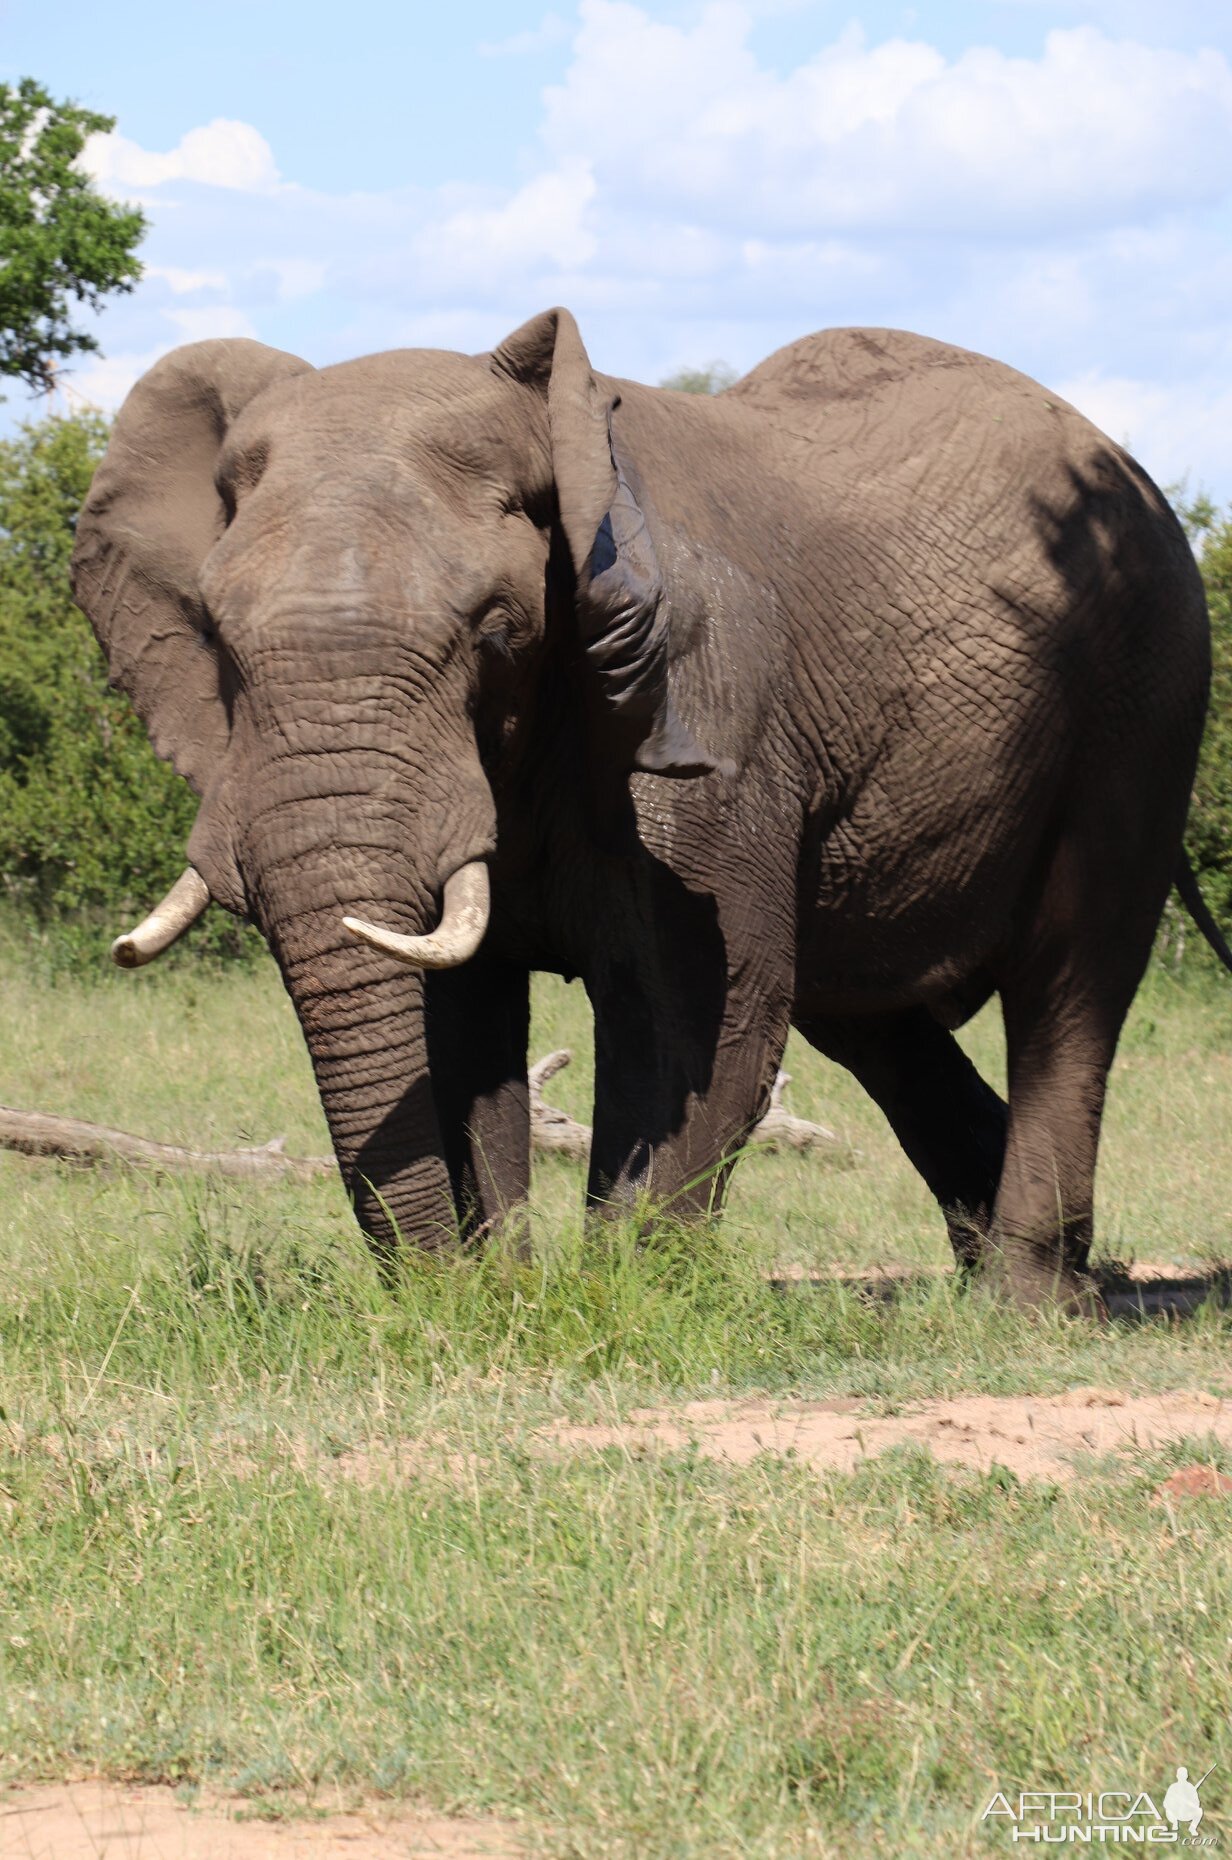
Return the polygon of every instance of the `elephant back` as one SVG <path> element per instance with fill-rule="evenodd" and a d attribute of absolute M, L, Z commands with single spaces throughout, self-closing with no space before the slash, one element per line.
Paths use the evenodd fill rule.
<path fill-rule="evenodd" d="M 950 377 L 945 384 L 953 392 L 956 375 L 1011 378 L 1031 387 L 1037 386 L 1003 365 L 974 352 L 901 330 L 853 327 L 824 330 L 800 339 L 775 352 L 727 391 L 727 398 L 770 410 L 779 408 L 797 413 L 802 406 L 832 407 L 843 402 L 867 402 L 882 396 L 899 396 L 903 389 L 941 375 Z"/>

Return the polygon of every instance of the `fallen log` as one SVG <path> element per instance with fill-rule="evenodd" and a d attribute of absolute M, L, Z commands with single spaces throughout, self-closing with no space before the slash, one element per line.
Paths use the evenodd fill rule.
<path fill-rule="evenodd" d="M 847 1143 L 828 1127 L 795 1116 L 784 1108 L 781 1101 L 785 1088 L 791 1081 L 791 1075 L 781 1070 L 777 1074 L 772 1091 L 770 1108 L 754 1130 L 750 1142 L 775 1150 L 786 1147 L 803 1152 L 825 1151 L 836 1161 L 848 1163 L 854 1159 L 855 1153 Z"/>
<path fill-rule="evenodd" d="M 333 1157 L 293 1157 L 285 1154 L 282 1137 L 263 1145 L 228 1151 L 203 1151 L 153 1141 L 123 1131 L 72 1118 L 0 1106 L 0 1147 L 32 1156 L 54 1158 L 85 1166 L 114 1163 L 150 1168 L 159 1173 L 212 1172 L 239 1179 L 307 1179 L 320 1176 L 337 1168 Z"/>
<path fill-rule="evenodd" d="M 567 1048 L 546 1055 L 530 1067 L 528 1075 L 532 1122 L 532 1143 L 537 1150 L 585 1159 L 589 1154 L 591 1130 L 556 1107 L 545 1102 L 542 1095 L 544 1084 L 571 1062 L 572 1052 Z M 775 1151 L 786 1148 L 804 1152 L 825 1151 L 835 1161 L 849 1162 L 855 1155 L 846 1142 L 825 1126 L 794 1116 L 783 1107 L 782 1098 L 791 1076 L 780 1069 L 773 1084 L 770 1108 L 751 1134 L 749 1144 Z"/>
<path fill-rule="evenodd" d="M 578 1122 L 557 1107 L 544 1102 L 542 1094 L 545 1083 L 572 1062 L 572 1052 L 568 1049 L 558 1049 L 535 1062 L 528 1068 L 528 1078 L 533 1148 L 542 1152 L 558 1154 L 585 1160 L 590 1154 L 591 1128 Z"/>
<path fill-rule="evenodd" d="M 337 1168 L 333 1156 L 294 1157 L 286 1153 L 282 1136 L 262 1145 L 227 1151 L 204 1151 L 153 1141 L 127 1132 L 64 1116 L 0 1107 L 0 1147 L 31 1156 L 57 1159 L 84 1166 L 119 1163 L 164 1173 L 211 1172 L 242 1180 L 308 1180 L 330 1174 Z M 584 1160 L 590 1151 L 591 1129 L 543 1099 L 543 1085 L 572 1061 L 571 1051 L 562 1048 L 533 1063 L 528 1074 L 533 1148 L 538 1151 Z M 825 1151 L 836 1161 L 848 1162 L 853 1152 L 828 1128 L 793 1116 L 780 1103 L 790 1076 L 780 1071 L 774 1085 L 770 1110 L 754 1131 L 749 1142 L 774 1150 L 785 1147 L 801 1151 Z"/>

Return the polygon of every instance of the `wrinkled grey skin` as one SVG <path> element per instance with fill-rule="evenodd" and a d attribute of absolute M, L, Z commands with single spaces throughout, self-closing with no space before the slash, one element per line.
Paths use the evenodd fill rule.
<path fill-rule="evenodd" d="M 160 361 L 129 396 L 79 525 L 75 591 L 154 740 L 203 797 L 188 852 L 218 902 L 258 923 L 276 956 L 303 1027 L 344 1177 L 368 1234 L 432 1245 L 515 1209 L 528 1189 L 527 1004 L 530 970 L 582 975 L 594 1006 L 598 1055 L 590 1198 L 623 1205 L 643 1190 L 690 1210 L 717 1202 L 728 1157 L 764 1110 L 790 1022 L 855 1074 L 879 1103 L 945 1212 L 960 1260 L 981 1260 L 1023 1302 L 1083 1303 L 1097 1141 L 1108 1066 L 1177 864 L 1208 688 L 1208 638 L 1202 591 L 1186 541 L 1156 488 L 1123 452 L 1033 382 L 987 359 L 896 331 L 832 330 L 791 345 L 714 400 L 595 377 L 571 316 L 540 315 L 489 356 L 403 351 L 323 369 L 244 340 L 193 344 Z M 484 946 L 464 967 L 425 977 L 346 937 L 347 912 L 411 933 L 433 927 L 447 876 L 476 857 L 490 862 L 494 910 Z M 997 989 L 1008 1033 L 1009 1113 L 948 1031 Z"/>

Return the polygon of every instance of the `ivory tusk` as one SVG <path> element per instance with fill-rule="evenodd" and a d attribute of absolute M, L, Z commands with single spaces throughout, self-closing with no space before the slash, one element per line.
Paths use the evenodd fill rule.
<path fill-rule="evenodd" d="M 132 931 L 117 938 L 112 944 L 111 955 L 117 965 L 129 969 L 142 966 L 161 954 L 201 917 L 211 901 L 209 889 L 199 873 L 190 865 L 154 910 Z"/>
<path fill-rule="evenodd" d="M 415 968 L 444 969 L 460 966 L 475 954 L 487 930 L 490 907 L 489 870 L 483 861 L 471 861 L 449 876 L 444 885 L 442 919 L 437 929 L 429 935 L 405 936 L 350 915 L 343 918 L 344 927 L 355 937 Z"/>

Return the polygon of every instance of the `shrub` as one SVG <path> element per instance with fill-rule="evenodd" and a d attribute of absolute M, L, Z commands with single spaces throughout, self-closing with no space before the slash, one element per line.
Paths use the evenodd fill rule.
<path fill-rule="evenodd" d="M 128 700 L 107 687 L 106 666 L 86 620 L 71 601 L 68 572 L 76 516 L 106 442 L 107 422 L 97 413 L 83 412 L 31 422 L 0 446 L 0 886 L 55 946 L 100 959 L 111 936 L 149 908 L 180 872 L 197 802 L 186 784 L 156 757 Z M 255 938 L 222 913 L 214 910 L 191 935 L 195 954 L 235 955 L 255 946 Z"/>
<path fill-rule="evenodd" d="M 1206 589 L 1212 636 L 1212 682 L 1210 703 L 1186 835 L 1187 849 L 1211 908 L 1225 928 L 1232 924 L 1232 512 L 1221 515 L 1203 495 L 1190 500 L 1176 498 L 1179 514 L 1198 551 L 1199 566 Z"/>
<path fill-rule="evenodd" d="M 720 393 L 735 383 L 739 378 L 738 372 L 723 360 L 716 359 L 700 367 L 683 367 L 661 380 L 659 386 L 685 393 L 712 395 Z"/>

